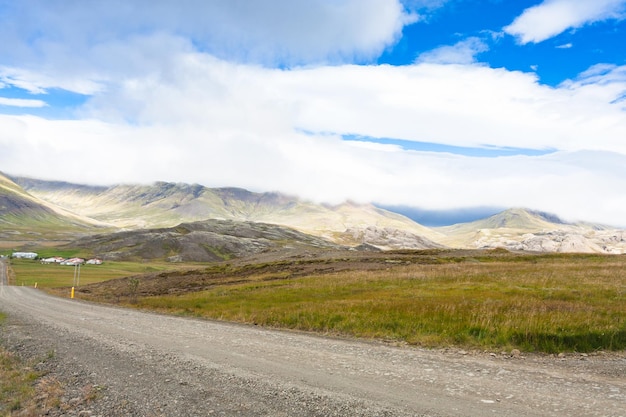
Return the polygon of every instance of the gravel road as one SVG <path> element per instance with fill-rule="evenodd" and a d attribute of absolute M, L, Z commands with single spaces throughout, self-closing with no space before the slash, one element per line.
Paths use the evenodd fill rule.
<path fill-rule="evenodd" d="M 4 258 L 0 257 L 0 292 L 4 286 L 8 285 L 8 279 L 7 266 L 6 262 Z"/>
<path fill-rule="evenodd" d="M 219 322 L 167 316 L 53 297 L 35 289 L 3 285 L 0 289 L 0 310 L 10 315 L 2 331 L 2 342 L 14 350 L 36 350 L 53 358 L 48 370 L 65 383 L 76 407 L 56 415 L 103 416 L 489 416 L 626 416 L 626 354 L 568 355 L 564 357 L 442 350 L 428 350 L 370 342 L 347 340 Z M 87 387 L 98 394 L 90 401 L 82 401 L 79 393 Z"/>

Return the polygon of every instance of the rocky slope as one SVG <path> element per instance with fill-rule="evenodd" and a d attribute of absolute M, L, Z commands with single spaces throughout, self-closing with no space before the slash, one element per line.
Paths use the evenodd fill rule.
<path fill-rule="evenodd" d="M 103 234 L 94 236 L 84 237 L 68 244 L 68 247 L 79 247 L 86 251 L 91 251 L 92 256 L 108 260 L 131 260 L 162 259 L 172 262 L 210 262 L 242 257 L 270 251 L 297 252 L 318 249 L 346 249 L 325 240 L 301 233 L 295 230 L 280 226 L 255 222 L 241 222 L 229 220 L 207 220 L 202 222 L 184 223 L 172 228 L 146 229 Z"/>

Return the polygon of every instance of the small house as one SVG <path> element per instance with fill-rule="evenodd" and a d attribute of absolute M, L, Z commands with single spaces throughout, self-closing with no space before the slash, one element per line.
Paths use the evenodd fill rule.
<path fill-rule="evenodd" d="M 62 262 L 61 261 L 61 265 L 65 265 L 72 266 L 81 265 L 85 263 L 85 260 L 81 258 L 69 258 Z"/>
<path fill-rule="evenodd" d="M 56 256 L 52 257 L 41 259 L 41 263 L 44 264 L 54 264 L 56 263 L 59 264 L 66 260 L 65 259 L 59 256 Z"/>

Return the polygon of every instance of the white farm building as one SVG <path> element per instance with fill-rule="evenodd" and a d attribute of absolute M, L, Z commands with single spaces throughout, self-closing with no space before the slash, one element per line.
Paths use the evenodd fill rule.
<path fill-rule="evenodd" d="M 27 259 L 36 259 L 38 256 L 38 254 L 34 252 L 13 252 L 11 256 L 12 258 Z"/>

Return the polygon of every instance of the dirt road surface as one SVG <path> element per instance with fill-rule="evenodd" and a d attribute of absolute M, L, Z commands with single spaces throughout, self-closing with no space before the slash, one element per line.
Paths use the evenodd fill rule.
<path fill-rule="evenodd" d="M 2 341 L 17 350 L 37 346 L 54 358 L 56 374 L 71 385 L 88 385 L 97 393 L 89 403 L 76 399 L 77 408 L 59 415 L 107 416 L 500 416 L 626 416 L 626 356 L 622 354 L 569 355 L 560 358 L 555 356 L 433 350 L 394 346 L 384 343 L 347 340 L 219 322 L 167 316 L 53 297 L 35 289 L 4 285 L 0 292 L 0 310 L 10 315 L 8 322 L 2 329 Z"/>

